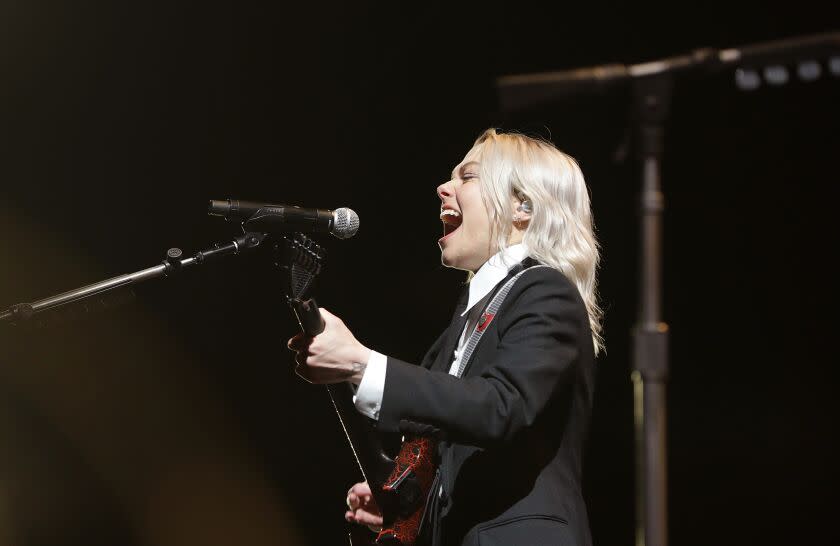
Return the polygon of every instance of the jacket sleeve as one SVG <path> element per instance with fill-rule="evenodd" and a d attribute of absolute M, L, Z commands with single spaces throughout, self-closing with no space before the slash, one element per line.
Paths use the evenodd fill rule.
<path fill-rule="evenodd" d="M 455 442 L 480 446 L 508 441 L 524 428 L 530 426 L 559 389 L 573 381 L 577 371 L 581 336 L 590 336 L 585 308 L 575 287 L 559 272 L 546 268 L 538 268 L 519 279 L 500 310 L 498 345 L 490 361 L 479 375 L 459 379 L 444 372 L 430 370 L 389 357 L 378 428 L 387 432 L 403 432 L 431 427 L 439 428 L 448 439 Z"/>

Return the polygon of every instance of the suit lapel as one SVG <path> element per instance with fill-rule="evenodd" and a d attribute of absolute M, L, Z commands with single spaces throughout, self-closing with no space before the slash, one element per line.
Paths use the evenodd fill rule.
<path fill-rule="evenodd" d="M 469 285 L 467 284 L 462 292 L 455 310 L 440 351 L 430 369 L 449 372 L 454 356 L 454 351 L 457 347 L 458 342 L 468 319 L 468 315 L 461 316 L 467 305 L 469 293 Z M 523 261 L 511 268 L 507 276 L 495 286 L 485 303 L 485 307 L 502 286 L 511 278 L 522 270 L 538 263 L 527 256 Z M 475 356 L 475 351 L 470 359 Z M 466 362 L 467 367 L 471 362 Z M 464 374 L 467 368 L 465 367 Z"/>
<path fill-rule="evenodd" d="M 523 261 L 511 268 L 507 276 L 495 286 L 486 300 L 483 305 L 482 313 L 484 313 L 492 300 L 502 287 L 512 278 L 524 269 L 534 265 L 538 262 L 527 256 Z M 463 371 L 461 377 L 466 376 L 480 346 L 485 337 L 483 335 L 475 349 L 466 362 L 462 363 Z M 452 352 L 456 346 L 454 345 L 450 351 L 450 365 Z M 463 329 L 464 324 L 462 321 L 461 328 Z M 473 334 L 469 331 L 467 335 Z"/>

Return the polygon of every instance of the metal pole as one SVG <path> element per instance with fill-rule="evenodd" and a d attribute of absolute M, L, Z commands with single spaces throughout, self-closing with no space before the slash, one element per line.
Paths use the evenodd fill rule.
<path fill-rule="evenodd" d="M 204 263 L 208 260 L 227 255 L 234 255 L 243 250 L 256 248 L 267 235 L 260 233 L 246 233 L 231 242 L 199 252 L 190 257 L 182 258 L 182 251 L 176 248 L 168 249 L 166 260 L 161 264 L 132 273 L 118 276 L 30 303 L 17 304 L 0 311 L 0 323 L 5 322 L 14 323 L 27 321 L 37 314 L 108 292 L 115 289 L 128 286 L 156 278 L 168 276 L 185 268 Z"/>
<path fill-rule="evenodd" d="M 661 182 L 661 162 L 663 147 L 663 125 L 670 102 L 671 79 L 666 77 L 640 79 L 635 87 L 643 177 L 640 203 L 641 219 L 640 305 L 638 322 L 634 330 L 634 359 L 632 377 L 634 385 L 634 415 L 635 419 L 637 500 L 636 505 L 636 546 L 667 546 L 666 386 L 668 369 L 667 348 L 668 327 L 662 320 L 662 220 L 665 204 Z"/>

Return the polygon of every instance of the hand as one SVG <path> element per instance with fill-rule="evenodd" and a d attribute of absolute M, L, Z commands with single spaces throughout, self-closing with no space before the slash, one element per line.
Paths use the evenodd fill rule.
<path fill-rule="evenodd" d="M 325 323 L 324 331 L 313 338 L 301 333 L 289 340 L 288 347 L 297 353 L 295 357 L 297 374 L 306 381 L 320 384 L 350 381 L 358 384 L 361 380 L 371 352 L 356 339 L 342 320 L 322 307 L 320 311 Z"/>
<path fill-rule="evenodd" d="M 383 519 L 381 514 L 373 499 L 370 489 L 366 481 L 354 485 L 348 492 L 346 502 L 349 509 L 345 514 L 345 521 L 366 525 L 374 532 L 378 532 L 382 529 Z"/>

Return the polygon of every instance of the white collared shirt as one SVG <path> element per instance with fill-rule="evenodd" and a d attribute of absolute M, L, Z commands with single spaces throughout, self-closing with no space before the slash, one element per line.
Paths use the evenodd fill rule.
<path fill-rule="evenodd" d="M 469 315 L 457 347 L 454 351 L 449 373 L 455 376 L 459 368 L 464 348 L 469 337 L 466 332 L 471 332 L 477 322 L 489 296 L 493 290 L 508 274 L 510 269 L 527 257 L 527 248 L 522 244 L 517 244 L 508 247 L 490 258 L 475 274 L 469 284 L 468 304 L 461 316 Z M 365 372 L 357 388 L 354 402 L 358 411 L 377 421 L 382 403 L 387 366 L 387 357 L 372 350 Z"/>

